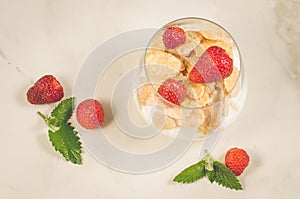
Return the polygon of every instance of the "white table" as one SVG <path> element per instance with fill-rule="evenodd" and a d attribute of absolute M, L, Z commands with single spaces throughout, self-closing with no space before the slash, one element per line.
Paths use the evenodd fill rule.
<path fill-rule="evenodd" d="M 35 0 L 22 1 L 14 0 L 0 0 L 0 61 L 1 121 L 2 125 L 0 147 L 1 154 L 0 175 L 0 197 L 6 199 L 29 198 L 27 199 L 78 198 L 220 198 L 295 198 L 300 192 L 299 152 L 300 148 L 300 114 L 299 63 L 300 4 L 299 0 L 284 0 L 224 1 L 220 0 L 208 1 L 175 1 L 101 0 L 76 1 L 66 0 L 59 1 Z M 31 83 L 44 74 L 55 74 L 65 86 L 66 96 L 72 96 L 72 87 L 82 63 L 95 47 L 115 34 L 135 29 L 149 27 L 159 27 L 171 20 L 186 16 L 204 17 L 219 23 L 233 35 L 239 45 L 248 77 L 248 96 L 244 109 L 236 121 L 224 131 L 212 154 L 217 160 L 222 160 L 227 149 L 236 146 L 244 148 L 249 152 L 251 159 L 250 165 L 240 179 L 246 190 L 237 192 L 210 184 L 207 179 L 188 185 L 179 185 L 171 182 L 172 178 L 185 167 L 197 161 L 198 155 L 198 144 L 193 145 L 185 155 L 168 168 L 153 173 L 142 175 L 134 175 L 122 173 L 109 169 L 92 158 L 86 151 L 83 155 L 84 161 L 83 166 L 75 166 L 67 162 L 57 153 L 53 149 L 47 137 L 47 129 L 36 113 L 37 110 L 48 112 L 55 106 L 32 106 L 27 103 L 25 94 Z"/>

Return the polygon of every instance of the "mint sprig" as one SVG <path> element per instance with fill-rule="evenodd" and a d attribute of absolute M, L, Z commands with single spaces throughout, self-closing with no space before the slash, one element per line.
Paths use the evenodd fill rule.
<path fill-rule="evenodd" d="M 55 150 L 61 153 L 66 160 L 71 162 L 75 164 L 82 164 L 82 156 L 81 158 L 82 148 L 81 143 L 77 133 L 68 121 L 69 121 L 71 117 L 74 110 L 74 102 L 75 98 L 71 97 L 60 102 L 57 107 L 54 108 L 49 116 L 45 115 L 38 111 L 38 113 L 43 119 L 49 128 L 48 132 L 49 138 Z"/>
<path fill-rule="evenodd" d="M 192 183 L 206 176 L 207 176 L 210 182 L 212 183 L 216 183 L 224 187 L 236 190 L 241 190 L 243 189 L 241 184 L 238 179 L 230 169 L 228 168 L 223 164 L 215 160 L 208 154 L 207 153 L 206 157 L 201 160 L 197 163 L 185 169 L 180 173 L 173 179 L 174 182 L 183 183 Z"/>

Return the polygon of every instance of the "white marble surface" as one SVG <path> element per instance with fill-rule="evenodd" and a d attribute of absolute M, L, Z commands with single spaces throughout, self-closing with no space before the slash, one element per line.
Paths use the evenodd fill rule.
<path fill-rule="evenodd" d="M 256 0 L 250 1 L 194 0 L 180 1 L 168 0 L 164 1 L 158 0 L 147 1 L 135 0 L 89 0 L 85 1 L 75 0 L 0 0 L 0 47 L 1 132 L 0 197 L 6 199 L 29 198 L 27 199 L 44 198 L 175 198 L 296 198 L 300 193 L 299 150 L 300 130 L 300 94 L 299 90 L 300 68 L 299 60 L 300 4 L 299 0 Z M 213 153 L 216 159 L 221 160 L 226 150 L 234 145 L 246 148 L 251 157 L 250 166 L 240 178 L 246 190 L 238 192 L 228 190 L 211 184 L 205 179 L 194 184 L 182 186 L 171 182 L 172 177 L 186 166 L 197 161 L 198 144 L 193 145 L 183 157 L 171 166 L 161 171 L 145 175 L 133 175 L 116 172 L 105 167 L 93 159 L 86 151 L 83 155 L 85 163 L 81 166 L 75 166 L 64 161 L 52 148 L 48 140 L 45 126 L 34 112 L 38 110 L 48 112 L 53 106 L 32 106 L 27 103 L 25 94 L 32 81 L 45 74 L 55 74 L 65 86 L 66 96 L 72 95 L 72 86 L 82 63 L 88 55 L 97 45 L 118 33 L 143 27 L 158 27 L 169 21 L 186 16 L 196 16 L 210 19 L 224 26 L 235 38 L 240 47 L 248 76 L 249 90 L 246 105 L 236 122 L 225 130 Z"/>

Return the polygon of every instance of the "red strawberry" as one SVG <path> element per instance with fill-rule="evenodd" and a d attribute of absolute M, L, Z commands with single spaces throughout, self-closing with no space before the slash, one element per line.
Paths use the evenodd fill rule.
<path fill-rule="evenodd" d="M 104 111 L 102 106 L 99 101 L 92 99 L 88 99 L 83 101 L 77 106 L 76 113 L 76 118 L 79 124 L 83 127 L 87 129 L 93 129 L 97 128 L 101 126 L 104 120 Z"/>
<path fill-rule="evenodd" d="M 178 105 L 183 101 L 187 94 L 187 90 L 185 86 L 185 85 L 180 82 L 173 79 L 167 79 L 167 80 L 163 82 L 163 83 L 158 89 L 158 93 L 164 98 L 170 102 Z"/>
<path fill-rule="evenodd" d="M 168 26 L 170 27 L 167 27 L 163 34 L 163 42 L 166 48 L 172 49 L 177 47 L 178 46 L 182 44 L 186 41 L 186 36 L 184 30 L 179 27 L 172 26 Z"/>
<path fill-rule="evenodd" d="M 228 150 L 225 157 L 225 163 L 228 168 L 232 170 L 233 173 L 237 176 L 241 175 L 245 168 L 248 166 L 250 158 L 249 157 L 247 153 L 243 149 L 237 148 L 232 148 Z"/>
<path fill-rule="evenodd" d="M 27 92 L 27 100 L 32 104 L 44 104 L 56 102 L 62 99 L 64 95 L 63 87 L 62 87 L 60 83 L 54 76 L 50 75 L 46 75 L 42 77 L 34 84 L 34 86 L 30 88 Z"/>
<path fill-rule="evenodd" d="M 226 78 L 230 76 L 233 70 L 233 63 L 232 59 L 231 59 L 223 48 L 216 46 L 211 46 L 203 53 L 194 67 L 190 73 L 189 76 L 190 81 L 196 83 L 205 83 L 216 82 Z"/>

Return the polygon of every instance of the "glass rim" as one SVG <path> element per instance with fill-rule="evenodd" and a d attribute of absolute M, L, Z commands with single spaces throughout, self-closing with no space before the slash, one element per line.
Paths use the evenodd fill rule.
<path fill-rule="evenodd" d="M 241 76 L 241 75 L 244 71 L 239 47 L 233 36 L 224 28 L 220 25 L 215 22 L 212 21 L 205 18 L 197 17 L 184 17 L 182 18 L 176 19 L 167 23 L 157 30 L 150 40 L 147 46 L 144 54 L 143 65 L 146 77 L 148 82 L 152 88 L 159 97 L 159 98 L 163 100 L 163 102 L 168 104 L 174 107 L 182 108 L 192 110 L 207 109 L 216 106 L 222 102 L 224 102 L 226 98 L 228 98 L 236 87 L 239 80 L 240 80 Z M 184 20 L 191 20 L 204 21 L 213 25 L 217 27 L 221 30 L 225 32 L 232 40 L 237 49 L 239 60 L 239 73 L 237 79 L 229 92 L 217 101 L 211 104 L 205 106 L 193 107 L 188 107 L 180 105 L 175 104 L 170 102 L 161 96 L 155 88 L 149 77 L 147 73 L 146 66 L 146 55 L 148 50 L 151 49 L 150 45 L 154 36 L 162 30 L 163 28 L 175 23 L 179 21 L 183 21 Z"/>

